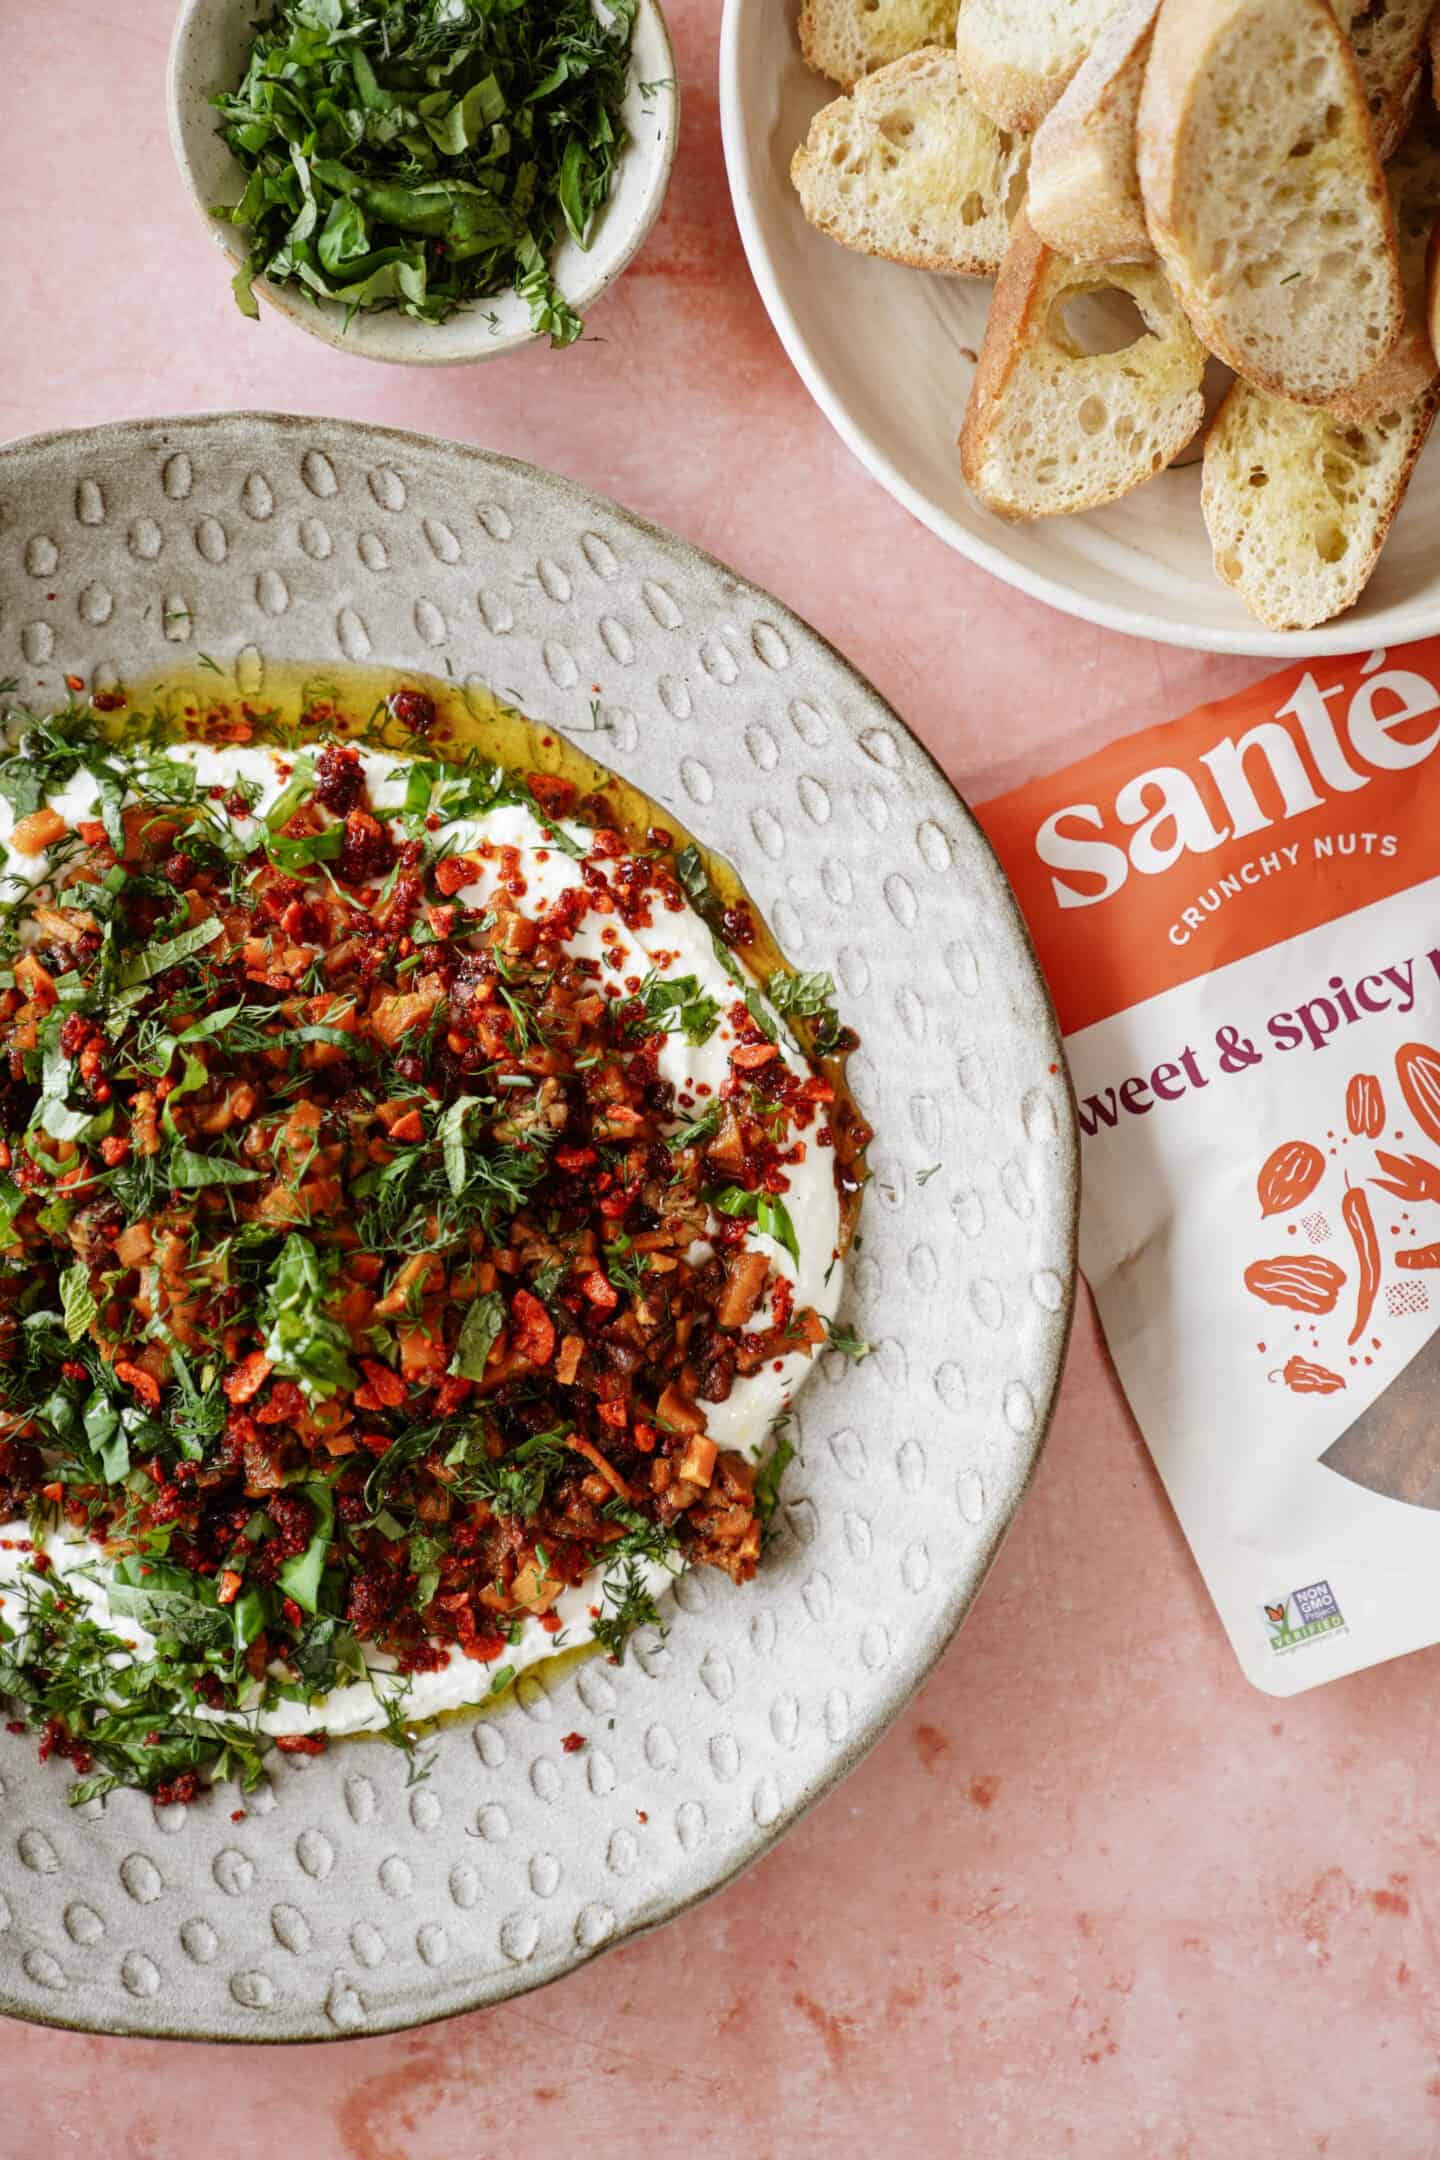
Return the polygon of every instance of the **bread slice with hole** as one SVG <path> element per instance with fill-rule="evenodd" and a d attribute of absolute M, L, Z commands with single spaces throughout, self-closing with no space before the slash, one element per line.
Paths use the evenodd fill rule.
<path fill-rule="evenodd" d="M 1094 43 L 1117 0 L 962 0 L 956 31 L 956 47 L 964 80 L 984 110 L 1002 127 L 1032 132 L 1058 101 Z"/>
<path fill-rule="evenodd" d="M 1064 94 L 1039 127 L 1032 146 L 1026 207 L 1032 226 L 1048 246 L 1078 262 L 1151 261 L 1155 258 L 1146 223 L 1136 164 L 1136 129 L 1140 96 L 1159 0 L 1122 0 Z"/>
<path fill-rule="evenodd" d="M 847 88 L 866 75 L 924 47 L 952 44 L 959 0 L 802 0 L 798 31 L 803 56 L 812 69 Z"/>
<path fill-rule="evenodd" d="M 1418 118 L 1385 171 L 1395 214 L 1407 315 L 1401 338 L 1379 367 L 1331 405 L 1330 410 L 1343 420 L 1363 424 L 1381 413 L 1413 402 L 1440 379 L 1440 367 L 1431 335 L 1429 260 L 1440 214 L 1440 117 L 1429 111 Z"/>
<path fill-rule="evenodd" d="M 850 94 L 822 109 L 792 161 L 792 178 L 808 221 L 844 246 L 923 269 L 977 276 L 995 276 L 1007 250 L 1011 203 L 1019 204 L 1028 144 L 997 129 L 973 102 L 961 81 L 953 50 L 932 48 L 910 55 L 863 79 Z"/>
<path fill-rule="evenodd" d="M 1238 382 L 1210 429 L 1203 466 L 1202 504 L 1218 574 L 1238 592 L 1253 615 L 1276 631 L 1314 628 L 1353 605 L 1369 581 L 1435 413 L 1435 391 L 1361 426 L 1350 426 L 1323 412 L 1269 396 Z"/>
<path fill-rule="evenodd" d="M 1137 160 L 1148 226 L 1161 263 L 1204 343 L 1241 376 L 1267 393 L 1326 406 L 1377 368 L 1401 336 L 1405 314 L 1394 222 L 1355 61 L 1327 0 L 1162 0 L 1141 95 Z"/>
<path fill-rule="evenodd" d="M 1336 0 L 1335 11 L 1350 39 L 1371 116 L 1378 154 L 1386 161 L 1398 150 L 1418 103 L 1423 80 L 1427 32 L 1435 0 Z"/>
<path fill-rule="evenodd" d="M 1013 519 L 1032 519 L 1092 508 L 1123 496 L 1163 469 L 1189 442 L 1201 420 L 1205 352 L 1158 270 L 1125 264 L 1101 271 L 1071 264 L 1040 242 L 1023 211 L 1017 217 L 996 290 L 960 439 L 962 467 L 969 485 L 994 511 Z M 1124 296 L 1140 330 L 1115 350 L 1088 350 L 1066 315 L 1102 295 Z"/>

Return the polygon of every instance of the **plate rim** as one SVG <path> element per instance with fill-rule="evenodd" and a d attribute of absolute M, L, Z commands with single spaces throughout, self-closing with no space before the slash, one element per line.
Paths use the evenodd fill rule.
<path fill-rule="evenodd" d="M 1057 1135 L 1064 1156 L 1056 1182 L 1055 1227 L 1065 1265 L 1061 1304 L 1052 1315 L 1050 1367 L 1011 1504 L 977 1545 L 973 1587 L 954 1617 L 942 1611 L 921 1644 L 912 1670 L 827 1758 L 824 1767 L 770 1825 L 757 1825 L 733 1847 L 729 1863 L 698 1888 L 665 1899 L 661 1910 L 641 1914 L 593 1948 L 570 1955 L 561 1967 L 496 1987 L 491 1976 L 467 1999 L 432 2013 L 379 2012 L 359 2031 L 273 2031 L 244 2033 L 191 2026 L 158 2032 L 153 2024 L 59 2016 L 13 1994 L 0 1975 L 0 2014 L 22 2022 L 102 2035 L 262 2047 L 332 2045 L 445 2022 L 556 1984 L 597 1959 L 656 1930 L 716 1895 L 762 1859 L 879 1744 L 943 1658 L 968 1618 L 1037 1472 L 1055 1418 L 1077 1305 L 1081 1161 L 1073 1089 L 1053 1001 L 1018 901 L 985 830 L 930 748 L 860 669 L 787 602 L 693 541 L 560 473 L 473 443 L 361 420 L 244 408 L 167 416 L 144 416 L 0 440 L 0 484 L 12 456 L 81 451 L 130 437 L 142 448 L 156 438 L 256 426 L 296 440 L 318 428 L 363 444 L 441 456 L 548 490 L 641 536 L 671 558 L 699 565 L 827 654 L 851 681 L 863 700 L 901 731 L 992 865 L 995 898 L 1011 918 L 1038 997 L 1036 1020 L 1054 1057 L 1068 1113 Z"/>
<path fill-rule="evenodd" d="M 1376 646 L 1375 630 L 1351 609 L 1316 629 L 1289 632 L 1214 624 L 1186 629 L 1140 605 L 1129 607 L 1085 597 L 1066 584 L 1032 568 L 952 517 L 907 478 L 855 416 L 830 380 L 796 319 L 770 254 L 755 207 L 759 194 L 740 83 L 740 58 L 748 0 L 723 0 L 719 53 L 719 95 L 723 151 L 731 202 L 750 272 L 775 333 L 812 399 L 850 452 L 881 487 L 942 542 L 1003 583 L 1068 616 L 1113 632 L 1178 648 L 1241 657 L 1297 660 L 1348 655 Z M 1429 605 L 1409 602 L 1385 642 L 1391 648 L 1432 636 L 1440 626 L 1440 588 Z M 831 85 L 835 97 L 845 95 L 838 84 Z"/>

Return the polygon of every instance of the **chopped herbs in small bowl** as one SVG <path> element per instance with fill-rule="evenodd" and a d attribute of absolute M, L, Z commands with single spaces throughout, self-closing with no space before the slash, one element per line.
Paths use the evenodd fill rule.
<path fill-rule="evenodd" d="M 677 136 L 678 100 L 668 35 L 656 0 L 280 0 L 257 22 L 254 0 L 185 0 L 171 50 L 170 89 L 173 142 L 192 192 L 237 266 L 233 289 L 242 312 L 259 315 L 257 295 L 326 341 L 369 358 L 436 364 L 481 360 L 543 336 L 562 347 L 582 335 L 584 310 L 619 275 L 645 237 L 663 199 Z"/>

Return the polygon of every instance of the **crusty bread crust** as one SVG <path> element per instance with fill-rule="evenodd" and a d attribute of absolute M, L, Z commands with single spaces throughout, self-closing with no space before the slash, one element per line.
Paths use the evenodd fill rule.
<path fill-rule="evenodd" d="M 1379 157 L 1387 162 L 1401 145 L 1416 107 L 1423 81 L 1425 53 L 1433 0 L 1336 0 L 1335 11 L 1352 44 L 1371 116 Z"/>
<path fill-rule="evenodd" d="M 1373 371 L 1396 345 L 1406 321 L 1394 222 L 1356 64 L 1327 0 L 1162 0 L 1140 103 L 1138 165 L 1148 226 L 1159 260 L 1204 343 L 1240 375 L 1269 394 L 1326 406 Z M 1249 96 L 1252 76 L 1274 66 L 1277 51 L 1292 55 L 1296 80 L 1276 83 L 1237 115 L 1224 98 Z M 1283 211 L 1290 225 L 1283 258 L 1276 244 L 1276 214 Z"/>
<path fill-rule="evenodd" d="M 1237 589 L 1251 613 L 1273 630 L 1310 629 L 1352 607 L 1369 582 L 1432 424 L 1440 394 L 1433 388 L 1401 414 L 1391 413 L 1372 425 L 1370 445 L 1359 445 L 1364 429 L 1346 430 L 1328 414 L 1270 398 L 1239 381 L 1218 412 L 1207 436 L 1201 503 L 1220 578 Z M 1359 446 L 1372 466 L 1387 462 L 1378 500 L 1367 501 L 1358 513 L 1334 495 L 1325 468 Z M 1268 474 L 1277 435 L 1293 445 L 1309 484 L 1276 501 L 1284 478 Z M 1328 504 L 1323 531 L 1311 494 Z M 1389 448 L 1374 450 L 1376 430 L 1389 437 Z M 1345 543 L 1338 554 L 1325 551 L 1325 541 Z"/>
<path fill-rule="evenodd" d="M 1440 367 L 1432 343 L 1430 327 L 1430 264 L 1440 212 L 1440 123 L 1429 113 L 1417 122 L 1387 169 L 1387 181 L 1394 205 L 1407 316 L 1402 336 L 1381 365 L 1328 407 L 1339 418 L 1356 425 L 1413 403 L 1440 379 Z"/>
<path fill-rule="evenodd" d="M 1162 470 L 1191 440 L 1202 416 L 1205 354 L 1157 271 L 1141 266 L 1121 266 L 1099 277 L 1061 259 L 1038 238 L 1022 210 L 1012 227 L 960 436 L 961 467 L 970 486 L 996 513 L 1013 519 L 1064 514 L 1113 501 Z M 1070 344 L 1055 320 L 1066 299 L 1112 286 L 1131 295 L 1151 334 L 1121 353 L 1086 354 Z M 1133 423 L 1126 404 L 1142 409 L 1144 426 Z M 1095 425 L 1087 437 L 1085 408 L 1095 408 Z"/>
<path fill-rule="evenodd" d="M 1049 246 L 1073 260 L 1086 263 L 1154 260 L 1136 169 L 1136 127 L 1140 94 L 1159 0 L 1122 0 L 1091 52 L 1036 134 L 1031 156 L 1027 208 L 1032 225 Z"/>
<path fill-rule="evenodd" d="M 1080 19 L 1070 36 L 1055 40 L 1042 59 L 1026 64 L 1015 48 L 1021 37 L 1034 31 L 1038 0 L 962 0 L 956 30 L 956 47 L 966 85 L 997 126 L 1032 133 L 1060 98 L 1082 62 L 1113 0 L 1070 0 Z"/>

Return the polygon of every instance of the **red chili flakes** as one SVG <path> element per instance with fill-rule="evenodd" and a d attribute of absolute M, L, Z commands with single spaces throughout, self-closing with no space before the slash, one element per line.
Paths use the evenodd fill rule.
<path fill-rule="evenodd" d="M 411 733 L 427 737 L 435 723 L 437 715 L 434 700 L 427 693 L 408 687 L 393 692 L 387 700 L 388 708 L 397 721 Z"/>
<path fill-rule="evenodd" d="M 578 793 L 575 784 L 559 776 L 533 772 L 526 775 L 532 793 L 544 813 L 551 818 L 563 817 L 573 809 Z"/>
<path fill-rule="evenodd" d="M 161 1782 L 155 1787 L 151 1796 L 154 1805 L 159 1808 L 175 1805 L 187 1805 L 195 1799 L 200 1789 L 200 1782 L 197 1774 L 191 1770 L 181 1773 L 171 1780 Z"/>
<path fill-rule="evenodd" d="M 562 1750 L 568 1754 L 578 1753 L 586 1747 L 587 1743 L 585 1736 L 577 1731 L 573 1731 L 562 1738 L 561 1742 Z"/>
<path fill-rule="evenodd" d="M 281 1753 L 313 1757 L 318 1757 L 326 1752 L 328 1742 L 324 1735 L 291 1734 L 278 1736 L 274 1744 Z"/>
<path fill-rule="evenodd" d="M 363 767 L 355 749 L 329 744 L 321 752 L 316 764 L 315 800 L 337 815 L 343 816 L 365 797 L 365 781 Z"/>

